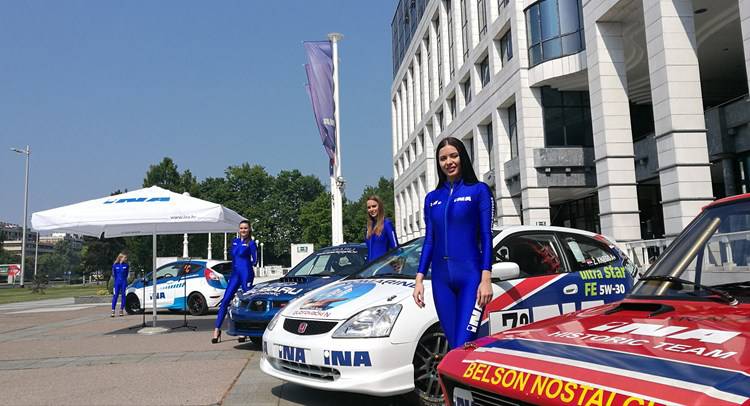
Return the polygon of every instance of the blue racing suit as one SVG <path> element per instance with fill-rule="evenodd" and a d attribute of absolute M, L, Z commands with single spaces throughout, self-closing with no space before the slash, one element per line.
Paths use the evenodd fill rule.
<path fill-rule="evenodd" d="M 466 184 L 462 180 L 452 184 L 447 182 L 431 192 L 425 197 L 424 212 L 426 231 L 418 272 L 425 275 L 431 264 L 431 274 L 433 297 L 440 323 L 445 333 L 451 348 L 455 348 L 475 338 L 481 317 L 482 308 L 477 306 L 477 291 L 483 270 L 490 270 L 492 255 L 492 225 L 494 210 L 494 203 L 491 191 L 485 183 Z"/>
<path fill-rule="evenodd" d="M 248 291 L 253 284 L 254 275 L 253 266 L 257 264 L 257 248 L 254 240 L 244 241 L 240 238 L 235 238 L 232 242 L 231 257 L 232 255 L 232 271 L 229 282 L 219 307 L 215 327 L 220 328 L 226 316 L 227 310 L 236 292 L 240 288 L 244 291 Z"/>
<path fill-rule="evenodd" d="M 378 235 L 373 232 L 370 238 L 365 238 L 366 245 L 368 250 L 368 263 L 372 262 L 384 254 L 391 249 L 398 247 L 398 242 L 394 228 L 390 220 L 386 218 L 384 220 L 383 229 L 380 235 Z"/>
<path fill-rule="evenodd" d="M 118 297 L 121 297 L 120 304 L 121 311 L 125 305 L 125 295 L 129 270 L 129 263 L 114 263 L 112 266 L 113 290 L 113 296 L 111 306 L 113 312 L 115 310 Z"/>

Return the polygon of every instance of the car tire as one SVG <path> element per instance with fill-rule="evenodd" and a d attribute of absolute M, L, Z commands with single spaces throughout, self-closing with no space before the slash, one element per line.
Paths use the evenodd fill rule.
<path fill-rule="evenodd" d="M 449 349 L 449 345 L 446 337 L 439 325 L 436 324 L 426 331 L 419 340 L 416 347 L 413 360 L 415 389 L 410 396 L 415 403 L 425 406 L 433 406 L 444 405 L 443 395 L 441 387 L 438 380 L 437 367 Z"/>
<path fill-rule="evenodd" d="M 189 313 L 193 316 L 205 315 L 208 311 L 208 307 L 205 299 L 203 295 L 197 292 L 194 292 L 188 296 L 188 309 Z"/>
<path fill-rule="evenodd" d="M 139 313 L 142 311 L 138 297 L 132 293 L 126 296 L 125 306 L 125 310 L 127 314 L 131 315 Z"/>

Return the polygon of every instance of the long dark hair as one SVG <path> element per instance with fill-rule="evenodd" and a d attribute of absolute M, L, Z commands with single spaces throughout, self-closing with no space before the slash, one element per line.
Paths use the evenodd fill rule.
<path fill-rule="evenodd" d="M 448 180 L 446 175 L 443 172 L 440 166 L 439 156 L 440 150 L 444 147 L 449 145 L 455 147 L 458 152 L 460 160 L 461 180 L 466 184 L 474 184 L 479 182 L 474 170 L 466 149 L 462 141 L 454 137 L 446 137 L 440 141 L 435 150 L 435 155 L 438 177 L 438 184 L 436 188 L 439 188 Z"/>
<path fill-rule="evenodd" d="M 253 231 L 251 223 L 247 220 L 242 220 L 239 224 L 239 225 L 246 224 L 248 225 L 248 231 L 249 231 L 247 239 L 252 241 L 252 237 Z"/>

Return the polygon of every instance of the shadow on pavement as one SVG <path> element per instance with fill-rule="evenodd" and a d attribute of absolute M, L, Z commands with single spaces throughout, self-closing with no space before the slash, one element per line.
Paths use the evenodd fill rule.
<path fill-rule="evenodd" d="M 285 383 L 276 386 L 271 389 L 273 395 L 279 398 L 296 404 L 300 404 L 308 406 L 326 406 L 338 404 L 355 404 L 358 406 L 406 406 L 414 404 L 407 400 L 405 396 L 378 397 L 366 395 L 338 392 L 325 391 L 306 387 L 291 383 Z"/>

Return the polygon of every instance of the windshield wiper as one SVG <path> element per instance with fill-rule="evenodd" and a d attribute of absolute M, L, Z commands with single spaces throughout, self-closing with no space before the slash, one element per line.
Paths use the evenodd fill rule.
<path fill-rule="evenodd" d="M 371 278 L 375 278 L 386 277 L 402 279 L 412 279 L 416 276 L 410 275 L 408 275 L 400 273 L 388 272 L 390 273 L 385 273 L 375 274 L 369 277 Z"/>
<path fill-rule="evenodd" d="M 691 285 L 717 295 L 726 301 L 728 305 L 734 306 L 739 303 L 735 297 L 728 293 L 719 289 L 714 288 L 704 285 L 688 280 L 682 279 L 677 277 L 661 275 L 653 275 L 651 276 L 646 276 L 641 278 L 640 281 L 647 281 L 651 280 L 656 281 L 665 281 L 669 282 L 686 284 Z"/>

